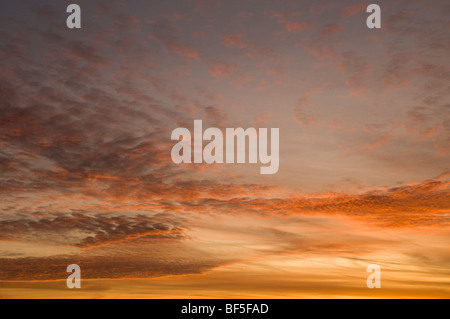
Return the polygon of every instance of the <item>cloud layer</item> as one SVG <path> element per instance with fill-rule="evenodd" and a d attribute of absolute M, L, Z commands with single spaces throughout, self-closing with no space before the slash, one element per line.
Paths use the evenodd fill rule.
<path fill-rule="evenodd" d="M 266 296 L 297 296 L 291 283 L 299 284 L 308 296 L 368 296 L 357 287 L 365 282 L 365 264 L 378 262 L 388 273 L 386 296 L 428 296 L 432 287 L 438 296 L 448 296 L 450 257 L 448 253 L 450 198 L 450 127 L 449 4 L 445 1 L 382 1 L 382 30 L 366 29 L 365 3 L 354 1 L 299 2 L 201 1 L 148 2 L 118 1 L 79 2 L 83 12 L 82 30 L 68 30 L 65 26 L 65 5 L 54 1 L 1 3 L 0 23 L 0 295 L 18 290 L 25 295 L 32 293 L 17 282 L 58 281 L 67 278 L 66 265 L 80 263 L 85 280 L 150 278 L 155 285 L 160 282 L 161 295 L 171 296 L 166 287 L 178 286 L 182 292 L 198 288 L 202 296 L 238 295 L 244 281 L 248 286 L 242 296 Z M 280 127 L 280 171 L 274 176 L 262 178 L 253 165 L 175 165 L 170 157 L 172 130 L 179 127 L 193 128 L 194 119 L 202 119 L 205 127 Z M 124 283 L 129 294 L 139 293 L 145 283 Z M 404 282 L 414 274 L 416 295 Z M 38 284 L 40 292 L 54 287 L 54 283 Z M 89 293 L 98 293 L 93 282 Z"/>

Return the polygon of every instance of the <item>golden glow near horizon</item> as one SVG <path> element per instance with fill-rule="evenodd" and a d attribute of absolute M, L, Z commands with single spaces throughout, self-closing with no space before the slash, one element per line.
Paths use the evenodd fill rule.
<path fill-rule="evenodd" d="M 81 28 L 69 29 L 62 22 L 67 15 L 64 4 L 48 0 L 40 2 L 1 3 L 0 66 L 0 298 L 450 298 L 450 116 L 449 3 L 440 0 L 412 3 L 405 1 L 378 1 L 382 11 L 382 28 L 369 29 L 366 25 L 366 4 L 355 1 L 258 1 L 258 7 L 252 1 L 169 1 L 165 2 L 119 1 L 114 6 L 96 2 L 78 1 L 83 14 Z M 204 128 L 255 128 L 254 141 L 266 141 L 259 128 L 279 128 L 279 149 L 270 174 L 260 174 L 261 163 L 173 163 L 171 133 L 179 127 L 194 133 L 194 120 L 201 120 Z M 71 263 L 81 266 L 81 289 L 66 288 L 67 268 Z M 368 289 L 366 282 L 370 263 L 381 267 L 381 288 Z M 191 159 L 203 150 L 195 142 Z"/>

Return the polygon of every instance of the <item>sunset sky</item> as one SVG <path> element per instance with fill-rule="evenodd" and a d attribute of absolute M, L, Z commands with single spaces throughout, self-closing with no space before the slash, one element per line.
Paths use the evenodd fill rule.
<path fill-rule="evenodd" d="M 33 1 L 2 1 L 0 11 L 0 298 L 405 298 L 450 297 L 450 2 L 445 0 L 418 1 L 208 0 L 177 1 L 173 0 Z M 203 128 L 280 128 L 280 170 L 274 175 L 260 175 L 260 164 L 173 164 L 171 132 L 180 126 L 193 130 L 194 120 L 203 120 Z M 71 3 L 80 4 L 82 29 L 68 29 L 66 7 Z M 381 29 L 368 29 L 366 7 L 372 2 L 381 6 Z M 82 289 L 67 289 L 68 264 L 81 266 Z M 369 289 L 366 284 L 368 264 L 381 266 L 381 289 Z"/>

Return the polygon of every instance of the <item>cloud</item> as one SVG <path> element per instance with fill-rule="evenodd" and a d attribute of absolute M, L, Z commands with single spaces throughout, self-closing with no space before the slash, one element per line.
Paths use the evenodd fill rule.
<path fill-rule="evenodd" d="M 368 79 L 370 74 L 372 70 L 368 62 L 366 57 L 359 55 L 352 51 L 343 52 L 340 64 L 337 68 L 337 70 L 342 72 L 348 76 L 346 82 L 347 85 L 351 91 L 351 93 L 357 95 L 362 93 L 368 89 Z"/>
<path fill-rule="evenodd" d="M 324 2 L 320 3 L 315 3 L 310 6 L 309 11 L 314 14 L 321 14 L 325 11 L 335 7 L 337 4 L 334 2 Z"/>
<path fill-rule="evenodd" d="M 10 259 L 0 258 L 0 274 L 2 282 L 15 281 L 35 281 L 58 280 L 65 280 L 69 275 L 66 271 L 67 266 L 71 264 L 75 264 L 79 265 L 82 271 L 82 280 L 97 279 L 153 278 L 174 275 L 200 274 L 211 269 L 224 264 L 224 261 L 216 260 L 192 260 L 181 251 L 179 257 L 170 263 L 163 259 L 153 257 L 147 254 L 141 255 L 135 250 L 136 254 L 131 258 L 121 258 L 118 256 L 106 256 L 86 257 L 81 255 L 67 256 L 44 257 L 38 258 L 31 257 Z"/>
<path fill-rule="evenodd" d="M 320 30 L 320 35 L 324 37 L 327 37 L 333 34 L 338 33 L 343 31 L 343 27 L 341 25 L 335 24 L 329 24 L 322 26 Z"/>
<path fill-rule="evenodd" d="M 312 22 L 305 20 L 300 18 L 300 12 L 269 12 L 268 14 L 272 19 L 276 19 L 278 23 L 283 25 L 286 31 L 292 33 L 300 32 L 312 28 L 313 24 Z"/>
<path fill-rule="evenodd" d="M 200 52 L 195 48 L 189 45 L 180 42 L 176 34 L 178 28 L 175 26 L 162 19 L 149 21 L 153 31 L 149 36 L 149 37 L 154 39 L 158 41 L 166 50 L 175 52 L 175 53 L 188 58 L 199 61 L 201 57 Z"/>
<path fill-rule="evenodd" d="M 336 265 L 380 261 L 389 266 L 416 267 L 420 273 L 430 275 L 419 286 L 447 278 L 449 258 L 444 243 L 448 242 L 449 174 L 418 182 L 448 168 L 450 144 L 448 41 L 448 5 L 442 0 L 426 4 L 404 2 L 383 9 L 383 31 L 373 38 L 367 29 L 354 27 L 364 22 L 364 4 L 263 2 L 257 11 L 244 4 L 237 10 L 230 2 L 201 0 L 187 5 L 182 12 L 163 2 L 131 4 L 121 1 L 86 2 L 82 9 L 102 18 L 83 20 L 83 30 L 68 30 L 64 27 L 64 4 L 32 5 L 21 11 L 23 5 L 8 1 L 1 12 L 0 49 L 0 278 L 7 280 L 65 280 L 67 264 L 81 263 L 84 278 L 153 278 L 161 276 L 195 274 L 189 288 L 210 279 L 211 270 L 227 272 L 234 263 L 233 281 L 225 275 L 227 286 L 242 287 L 242 279 L 258 265 L 268 295 L 279 277 L 270 275 L 287 265 L 294 275 L 281 278 L 289 289 L 297 275 L 298 270 L 308 264 L 315 270 L 318 263 L 325 265 L 322 273 L 302 286 L 310 290 L 332 291 L 321 284 L 341 278 L 344 271 Z M 210 126 L 280 127 L 284 147 L 280 148 L 284 171 L 270 179 L 252 174 L 252 167 L 244 165 L 174 165 L 170 158 L 170 133 L 176 126 L 192 129 L 193 119 L 201 118 Z M 327 192 L 329 185 L 339 185 L 340 193 Z M 184 276 L 165 283 L 170 287 Z"/>
<path fill-rule="evenodd" d="M 239 24 L 243 23 L 247 21 L 254 15 L 252 12 L 246 11 L 239 11 L 232 17 L 231 22 L 234 23 Z"/>
<path fill-rule="evenodd" d="M 109 214 L 103 214 L 91 215 L 83 213 L 73 213 L 71 214 L 48 214 L 44 217 L 0 221 L 0 226 L 3 232 L 0 236 L 0 240 L 13 241 L 36 241 L 46 243 L 56 243 L 88 249 L 96 247 L 106 246 L 117 243 L 131 241 L 143 238 L 154 240 L 163 239 L 179 239 L 184 237 L 184 231 L 179 222 L 166 222 L 171 219 L 162 215 L 151 217 L 142 215 L 138 215 L 134 217 L 128 216 L 116 216 Z"/>
<path fill-rule="evenodd" d="M 324 24 L 312 35 L 303 40 L 299 45 L 304 46 L 307 51 L 314 56 L 323 59 L 328 59 L 333 58 L 338 55 L 338 49 L 341 39 L 340 34 L 344 28 L 338 24 Z"/>
<path fill-rule="evenodd" d="M 401 128 L 402 126 L 401 124 L 394 126 L 387 130 L 384 129 L 384 125 L 376 124 L 368 124 L 363 127 L 367 133 L 374 136 L 374 140 L 373 140 L 367 145 L 360 147 L 363 149 L 374 149 L 382 146 L 386 144 L 395 138 L 395 131 Z"/>
<path fill-rule="evenodd" d="M 205 198 L 195 202 L 183 202 L 187 209 L 202 212 L 209 212 L 213 211 L 217 213 L 230 214 L 229 212 L 239 212 L 243 214 L 253 214 L 265 216 L 277 215 L 282 216 L 308 216 L 319 215 L 344 216 L 383 227 L 448 227 L 447 215 L 450 207 L 450 182 L 447 178 L 450 176 L 447 172 L 434 179 L 415 184 L 373 191 L 358 195 L 325 193 L 313 195 L 282 198 L 235 198 L 227 200 L 218 198 L 214 199 Z"/>
<path fill-rule="evenodd" d="M 244 35 L 242 34 L 234 34 L 232 35 L 228 35 L 224 37 L 224 42 L 225 46 L 233 48 L 241 49 L 245 49 L 254 46 L 251 43 L 244 41 Z"/>
<path fill-rule="evenodd" d="M 365 12 L 366 9 L 368 4 L 363 2 L 359 2 L 361 3 L 356 3 L 351 5 L 345 6 L 345 7 L 341 9 L 340 16 L 344 18 L 348 18 L 360 13 Z"/>
<path fill-rule="evenodd" d="M 223 42 L 226 47 L 231 48 L 238 49 L 244 51 L 246 56 L 250 58 L 262 57 L 267 55 L 269 53 L 269 49 L 265 47 L 260 46 L 255 43 L 247 41 L 245 38 L 244 34 L 232 34 L 223 36 Z"/>
<path fill-rule="evenodd" d="M 234 64 L 218 61 L 213 61 L 208 71 L 211 76 L 216 77 L 224 77 L 230 75 L 233 70 L 235 69 L 235 65 Z"/>
<path fill-rule="evenodd" d="M 316 123 L 317 119 L 317 116 L 310 111 L 311 101 L 310 103 L 311 98 L 314 93 L 313 91 L 308 91 L 304 96 L 298 99 L 296 107 L 294 113 L 294 119 L 304 125 L 308 125 Z"/>

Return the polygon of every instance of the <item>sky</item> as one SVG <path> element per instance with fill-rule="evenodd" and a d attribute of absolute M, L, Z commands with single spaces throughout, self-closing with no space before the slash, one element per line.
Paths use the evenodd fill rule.
<path fill-rule="evenodd" d="M 352 1 L 227 0 L 157 1 L 75 1 L 81 8 L 81 30 L 66 27 L 68 1 L 17 1 L 1 2 L 0 8 L 0 298 L 450 298 L 450 4 L 443 0 L 419 1 L 376 1 L 381 9 L 381 29 L 369 29 L 366 25 L 368 2 Z M 193 130 L 195 120 L 203 120 L 203 128 L 279 128 L 279 171 L 273 175 L 260 175 L 260 164 L 173 164 L 171 132 L 178 127 Z M 381 269 L 381 289 L 369 289 L 366 284 L 368 264 L 378 264 Z M 81 266 L 82 289 L 67 289 L 68 264 Z"/>

